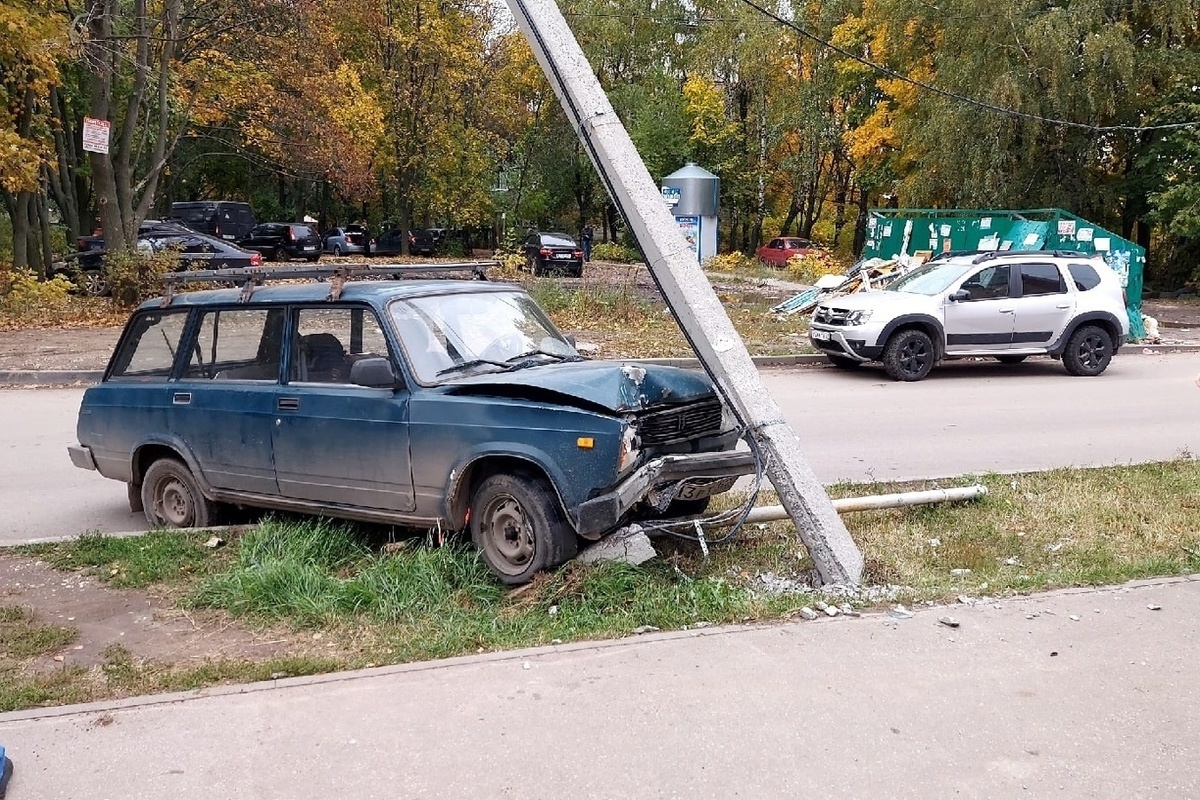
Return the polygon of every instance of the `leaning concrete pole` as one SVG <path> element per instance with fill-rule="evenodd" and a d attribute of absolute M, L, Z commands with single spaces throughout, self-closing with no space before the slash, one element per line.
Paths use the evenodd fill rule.
<path fill-rule="evenodd" d="M 745 425 L 752 444 L 764 461 L 764 468 L 825 583 L 859 583 L 864 560 L 825 491 L 805 459 L 797 435 L 783 419 L 782 412 L 763 384 L 740 338 L 678 228 L 661 195 L 553 0 L 506 0 L 532 48 L 616 206 L 632 228 L 654 278 L 692 347 L 730 405 Z"/>

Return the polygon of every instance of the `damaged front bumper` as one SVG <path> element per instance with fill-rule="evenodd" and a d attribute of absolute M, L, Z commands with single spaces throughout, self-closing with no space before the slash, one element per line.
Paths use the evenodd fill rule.
<path fill-rule="evenodd" d="M 756 472 L 755 459 L 751 453 L 742 451 L 728 451 L 663 456 L 649 461 L 616 486 L 613 490 L 583 503 L 572 511 L 578 534 L 585 538 L 594 539 L 616 526 L 634 506 L 644 501 L 661 512 L 675 499 L 697 500 L 729 490 L 738 477 Z"/>

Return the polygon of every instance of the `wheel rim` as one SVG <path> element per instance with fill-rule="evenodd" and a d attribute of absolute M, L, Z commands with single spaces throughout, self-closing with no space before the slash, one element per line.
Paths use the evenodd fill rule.
<path fill-rule="evenodd" d="M 1092 334 L 1083 338 L 1079 345 L 1077 353 L 1081 364 L 1086 368 L 1091 369 L 1099 368 L 1104 364 L 1108 354 L 1108 347 L 1103 337 L 1097 334 Z"/>
<path fill-rule="evenodd" d="M 188 489 L 177 477 L 171 476 L 160 481 L 156 487 L 155 495 L 156 514 L 166 525 L 180 528 L 189 527 L 193 517 L 193 499 Z"/>
<path fill-rule="evenodd" d="M 920 374 L 925 369 L 930 357 L 930 352 L 923 342 L 914 340 L 905 343 L 899 354 L 899 363 L 905 374 L 912 375 Z"/>
<path fill-rule="evenodd" d="M 84 290 L 87 295 L 95 297 L 102 296 L 107 290 L 107 282 L 103 274 L 97 270 L 89 270 L 84 273 L 83 282 Z"/>
<path fill-rule="evenodd" d="M 533 532 L 518 501 L 510 495 L 502 495 L 492 500 L 486 507 L 480 521 L 485 549 L 495 567 L 506 574 L 517 575 L 525 571 L 535 556 L 536 550 Z"/>

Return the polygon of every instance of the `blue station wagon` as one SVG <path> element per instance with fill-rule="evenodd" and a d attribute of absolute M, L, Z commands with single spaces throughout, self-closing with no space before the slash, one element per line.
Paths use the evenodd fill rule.
<path fill-rule="evenodd" d="M 86 390 L 78 420 L 78 445 L 68 448 L 74 464 L 127 484 L 130 505 L 157 527 L 203 527 L 216 523 L 224 506 L 255 507 L 451 531 L 467 530 L 490 570 L 503 582 L 516 585 L 575 556 L 581 540 L 593 540 L 635 519 L 672 519 L 704 512 L 711 496 L 730 489 L 737 477 L 755 471 L 751 454 L 735 449 L 742 433 L 704 373 L 663 366 L 584 360 L 525 291 L 513 285 L 467 280 L 360 280 L 254 285 L 284 268 L 258 273 L 245 287 L 183 292 L 144 302 L 130 317 L 100 384 Z"/>

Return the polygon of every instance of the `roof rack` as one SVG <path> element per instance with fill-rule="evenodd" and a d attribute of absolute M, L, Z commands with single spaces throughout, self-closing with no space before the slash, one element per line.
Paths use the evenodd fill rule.
<path fill-rule="evenodd" d="M 242 292 L 238 302 L 248 302 L 255 288 L 269 281 L 306 280 L 329 281 L 331 285 L 328 299 L 333 302 L 339 299 L 344 285 L 348 280 L 365 279 L 394 279 L 426 277 L 432 274 L 469 272 L 477 280 L 487 280 L 486 269 L 500 266 L 498 261 L 473 261 L 452 263 L 440 262 L 425 264 L 341 264 L 334 266 L 257 267 L 183 271 L 166 273 L 162 277 L 165 287 L 161 305 L 168 306 L 174 297 L 177 286 L 192 283 L 213 283 L 242 287 Z"/>
<path fill-rule="evenodd" d="M 972 262 L 976 264 L 999 257 L 1014 256 L 1021 256 L 1026 257 L 1033 256 L 1069 258 L 1073 257 L 1087 259 L 1095 257 L 1094 254 L 1071 250 L 1014 250 L 974 251 L 982 253 L 974 258 Z M 970 255 L 972 251 L 965 251 L 962 255 Z"/>

